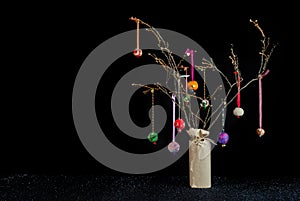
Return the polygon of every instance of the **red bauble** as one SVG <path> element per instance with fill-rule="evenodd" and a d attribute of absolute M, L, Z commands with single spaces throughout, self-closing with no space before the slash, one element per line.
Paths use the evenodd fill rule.
<path fill-rule="evenodd" d="M 134 56 L 138 57 L 142 56 L 142 50 L 137 48 L 133 51 Z"/>
<path fill-rule="evenodd" d="M 181 131 L 181 130 L 185 128 L 185 121 L 184 123 L 183 119 L 177 118 L 179 119 L 175 120 L 174 124 L 175 128 L 177 128 L 180 133 Z"/>

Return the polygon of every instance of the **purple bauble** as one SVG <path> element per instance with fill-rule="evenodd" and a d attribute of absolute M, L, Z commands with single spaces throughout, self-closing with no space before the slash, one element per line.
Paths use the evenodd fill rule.
<path fill-rule="evenodd" d="M 225 132 L 220 132 L 218 140 L 219 143 L 223 145 L 221 146 L 225 146 L 227 143 L 229 139 L 229 135 Z"/>

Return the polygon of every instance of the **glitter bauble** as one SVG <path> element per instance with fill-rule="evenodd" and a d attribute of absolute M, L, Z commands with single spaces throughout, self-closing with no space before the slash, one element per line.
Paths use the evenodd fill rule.
<path fill-rule="evenodd" d="M 238 117 L 241 116 L 243 116 L 244 112 L 244 110 L 242 108 L 238 107 L 237 107 L 233 110 L 233 114 Z"/>
<path fill-rule="evenodd" d="M 226 145 L 229 140 L 229 135 L 225 132 L 220 132 L 218 140 L 219 143 L 223 145 L 221 146 L 226 146 Z"/>
<path fill-rule="evenodd" d="M 190 95 L 186 95 L 183 99 L 184 102 L 188 103 L 190 100 Z"/>
<path fill-rule="evenodd" d="M 139 57 L 143 56 L 142 55 L 142 50 L 137 48 L 137 50 L 136 48 L 133 52 L 134 56 Z"/>
<path fill-rule="evenodd" d="M 204 110 L 205 109 L 209 106 L 209 101 L 205 99 L 203 101 L 202 99 L 201 106 Z"/>
<path fill-rule="evenodd" d="M 177 128 L 180 133 L 181 131 L 181 130 L 185 128 L 185 121 L 184 123 L 183 119 L 178 118 L 180 119 L 175 120 L 174 124 L 175 128 Z"/>
<path fill-rule="evenodd" d="M 188 89 L 188 94 L 193 95 L 195 95 L 195 91 L 192 89 Z"/>
<path fill-rule="evenodd" d="M 171 153 L 177 153 L 179 151 L 180 147 L 180 146 L 177 142 L 174 141 L 170 143 L 169 142 L 168 149 Z"/>
<path fill-rule="evenodd" d="M 198 85 L 197 81 L 196 81 L 192 80 L 194 81 L 189 81 L 188 84 L 188 88 L 194 90 L 194 91 L 198 89 Z"/>
<path fill-rule="evenodd" d="M 260 137 L 264 135 L 265 134 L 265 130 L 261 128 L 258 128 L 256 131 L 256 132 L 259 136 Z"/>
<path fill-rule="evenodd" d="M 152 133 L 149 133 L 148 138 L 149 141 L 155 143 L 158 139 L 158 133 L 154 132 L 150 132 Z"/>

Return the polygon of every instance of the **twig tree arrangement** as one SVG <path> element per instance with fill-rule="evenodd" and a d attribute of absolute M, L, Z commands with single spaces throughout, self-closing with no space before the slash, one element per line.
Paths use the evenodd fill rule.
<path fill-rule="evenodd" d="M 139 44 L 139 31 L 140 25 L 145 26 L 147 31 L 151 32 L 157 40 L 160 51 L 159 57 L 156 53 L 147 53 L 151 57 L 166 71 L 166 81 L 165 86 L 172 84 L 173 91 L 168 90 L 159 83 L 154 83 L 150 86 L 147 84 L 137 83 L 133 83 L 132 86 L 144 87 L 154 95 L 155 90 L 160 90 L 170 97 L 173 103 L 173 113 L 175 109 L 175 105 L 180 111 L 176 119 L 173 115 L 174 127 L 179 133 L 185 128 L 190 137 L 189 157 L 190 165 L 190 186 L 197 188 L 206 188 L 211 186 L 210 179 L 210 157 L 211 143 L 225 146 L 229 139 L 229 135 L 224 130 L 226 107 L 230 104 L 236 102 L 236 106 L 232 113 L 239 119 L 245 112 L 242 108 L 240 99 L 242 91 L 252 83 L 259 81 L 259 126 L 256 131 L 257 135 L 261 137 L 266 133 L 262 126 L 262 80 L 269 72 L 267 66 L 271 56 L 276 45 L 270 43 L 270 38 L 265 35 L 257 20 L 249 20 L 259 32 L 261 37 L 261 48 L 259 52 L 260 62 L 256 76 L 249 80 L 245 80 L 240 70 L 240 66 L 237 55 L 232 45 L 229 57 L 233 67 L 234 80 L 232 80 L 216 66 L 211 58 L 200 58 L 197 62 L 197 50 L 189 49 L 183 50 L 183 55 L 178 59 L 169 48 L 169 44 L 156 29 L 140 19 L 131 16 L 130 20 L 136 22 L 137 28 L 137 46 L 132 53 L 138 58 L 144 56 Z M 222 77 L 223 83 L 227 85 L 219 84 L 213 91 L 209 91 L 207 87 L 207 81 L 209 73 L 217 73 Z M 209 138 L 209 132 L 218 119 L 222 119 L 222 129 L 219 133 L 217 142 Z M 174 128 L 173 130 L 173 139 L 168 147 L 170 152 L 175 153 L 179 151 L 180 146 L 175 140 Z M 148 137 L 150 141 L 155 143 L 158 139 L 158 134 L 152 130 Z M 226 88 L 226 92 L 224 98 L 217 95 L 222 89 Z M 202 78 L 197 80 L 194 72 L 198 72 Z M 196 104 L 198 106 L 196 111 L 192 106 Z"/>

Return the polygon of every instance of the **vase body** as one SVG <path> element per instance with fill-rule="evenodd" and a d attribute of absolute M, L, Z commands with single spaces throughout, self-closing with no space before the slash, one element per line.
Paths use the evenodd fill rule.
<path fill-rule="evenodd" d="M 210 141 L 205 138 L 210 134 L 207 130 L 190 128 L 187 132 L 190 136 L 191 137 L 189 141 L 189 178 L 190 186 L 193 188 L 210 188 L 211 186 L 211 146 Z"/>

